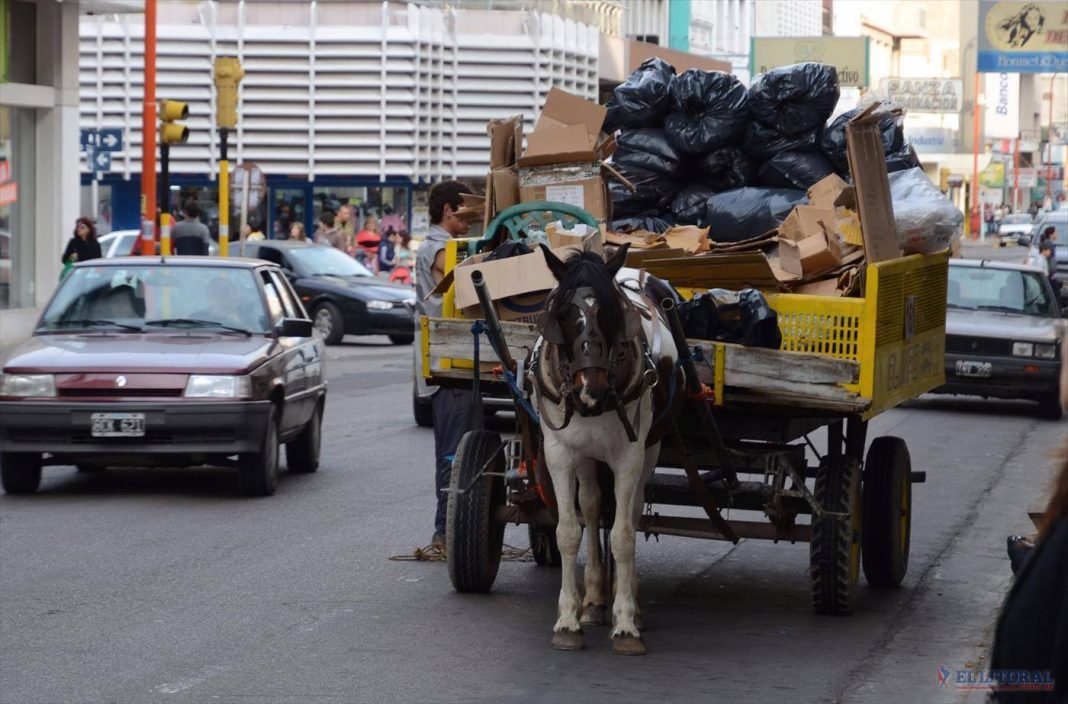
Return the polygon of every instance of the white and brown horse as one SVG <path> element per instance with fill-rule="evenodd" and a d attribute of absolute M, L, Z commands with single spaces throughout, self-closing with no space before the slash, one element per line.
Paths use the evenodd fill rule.
<path fill-rule="evenodd" d="M 635 542 L 645 482 L 654 469 L 659 449 L 658 431 L 652 426 L 669 399 L 665 381 L 676 372 L 674 362 L 678 355 L 669 330 L 632 269 L 621 272 L 627 247 L 619 248 L 607 261 L 587 251 L 563 261 L 543 246 L 544 257 L 558 282 L 539 322 L 540 339 L 535 348 L 531 372 L 543 439 L 545 461 L 555 490 L 559 519 L 556 534 L 562 561 L 562 582 L 552 646 L 565 651 L 583 648 L 582 626 L 604 624 L 606 613 L 605 567 L 598 538 L 602 504 L 596 466 L 603 463 L 612 471 L 616 517 L 610 531 L 611 551 L 615 561 L 612 643 L 616 654 L 636 655 L 646 653 L 640 630 L 635 561 Z M 584 575 L 585 597 L 579 590 L 576 559 L 583 530 L 574 507 L 576 483 L 579 506 L 587 528 L 587 561 Z"/>

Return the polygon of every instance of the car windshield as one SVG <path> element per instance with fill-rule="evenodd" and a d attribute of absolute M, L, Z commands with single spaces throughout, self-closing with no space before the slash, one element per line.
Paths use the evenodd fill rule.
<path fill-rule="evenodd" d="M 1058 314 L 1047 284 L 1037 272 L 979 267 L 951 266 L 949 272 L 947 304 L 951 308 L 974 310 L 986 310 L 1054 317 Z"/>
<path fill-rule="evenodd" d="M 1012 214 L 1006 215 L 1003 221 L 1006 224 L 1031 224 L 1032 220 L 1031 216 L 1025 213 L 1021 214 Z"/>
<path fill-rule="evenodd" d="M 269 331 L 267 315 L 255 274 L 250 269 L 206 266 L 172 266 L 159 264 L 123 267 L 113 266 L 82 266 L 72 270 L 45 311 L 37 328 L 38 334 L 90 330 L 137 331 L 171 329 L 205 329 L 237 333 L 265 333 Z"/>
<path fill-rule="evenodd" d="M 287 255 L 293 261 L 294 265 L 303 275 L 312 276 L 369 277 L 373 276 L 372 272 L 351 257 L 332 247 L 321 245 L 312 245 L 305 247 L 296 247 L 286 250 Z"/>
<path fill-rule="evenodd" d="M 1059 238 L 1064 239 L 1068 234 L 1068 212 L 1055 212 L 1047 215 L 1034 225 L 1033 232 L 1034 235 L 1040 235 L 1048 227 L 1053 225 Z"/>

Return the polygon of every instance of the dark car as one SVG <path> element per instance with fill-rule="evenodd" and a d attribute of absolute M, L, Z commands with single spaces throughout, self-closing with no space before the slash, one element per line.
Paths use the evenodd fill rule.
<path fill-rule="evenodd" d="M 414 338 L 414 290 L 410 287 L 389 283 L 379 278 L 353 258 L 332 247 L 304 242 L 274 241 L 246 242 L 246 254 L 278 264 L 295 289 L 312 316 L 315 326 L 327 344 L 336 344 L 346 335 L 388 335 L 393 344 L 410 344 Z"/>
<path fill-rule="evenodd" d="M 39 487 L 43 465 L 75 465 L 86 471 L 112 466 L 173 466 L 230 465 L 235 455 L 242 489 L 250 495 L 269 495 L 275 491 L 279 469 L 279 444 L 285 444 L 289 472 L 308 473 L 318 469 L 322 417 L 327 389 L 323 369 L 324 348 L 297 297 L 277 267 L 261 260 L 190 257 L 97 259 L 75 265 L 44 310 L 31 339 L 17 348 L 4 366 L 0 388 L 0 478 L 7 493 L 31 493 Z"/>
<path fill-rule="evenodd" d="M 1066 322 L 1060 318 L 1060 310 L 1048 279 L 1040 270 L 1013 263 L 952 259 L 949 267 L 946 333 L 945 374 L 946 382 L 937 392 L 998 398 L 1027 399 L 1038 402 L 1042 415 L 1056 419 L 1062 415 L 1059 397 L 1060 351 Z"/>

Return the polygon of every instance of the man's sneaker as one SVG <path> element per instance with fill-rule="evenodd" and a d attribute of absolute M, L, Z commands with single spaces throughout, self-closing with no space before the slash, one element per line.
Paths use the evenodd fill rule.
<path fill-rule="evenodd" d="M 441 546 L 443 547 L 445 543 L 445 533 L 438 531 L 436 531 L 433 536 L 431 543 L 432 545 Z"/>

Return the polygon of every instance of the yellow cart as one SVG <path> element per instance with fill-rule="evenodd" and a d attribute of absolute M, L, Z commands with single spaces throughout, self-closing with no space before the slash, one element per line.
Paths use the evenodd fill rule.
<path fill-rule="evenodd" d="M 640 528 L 645 534 L 735 540 L 743 538 L 809 542 L 813 603 L 818 613 L 849 613 L 862 567 L 870 587 L 897 587 L 908 565 L 912 483 L 924 481 L 924 472 L 913 472 L 905 440 L 888 436 L 874 438 L 866 452 L 868 419 L 942 384 L 948 254 L 909 256 L 867 266 L 862 299 L 769 293 L 782 335 L 781 349 L 772 350 L 699 340 L 688 340 L 701 380 L 712 388 L 714 397 L 705 402 L 726 445 L 726 462 L 692 412 L 680 418 L 678 433 L 662 441 L 658 466 L 645 491 L 646 509 Z M 557 563 L 551 490 L 538 452 L 539 432 L 524 396 L 522 365 L 539 334 L 532 323 L 499 322 L 500 338 L 483 345 L 476 375 L 472 323 L 454 308 L 451 288 L 445 295 L 444 318 L 422 320 L 422 368 L 428 384 L 467 387 L 476 379 L 480 393 L 515 398 L 518 436 L 503 444 L 498 434 L 478 429 L 465 436 L 455 458 L 450 498 L 456 517 L 449 539 L 450 577 L 460 591 L 489 591 L 497 574 L 504 524 L 527 523 L 537 564 Z M 460 239 L 448 246 L 446 265 L 449 270 L 475 248 Z M 726 518 L 697 517 L 685 507 L 709 507 L 709 500 Z M 517 384 L 509 385 L 503 373 L 515 359 Z M 809 436 L 826 428 L 826 441 L 820 448 Z M 695 463 L 697 472 L 677 471 Z"/>

